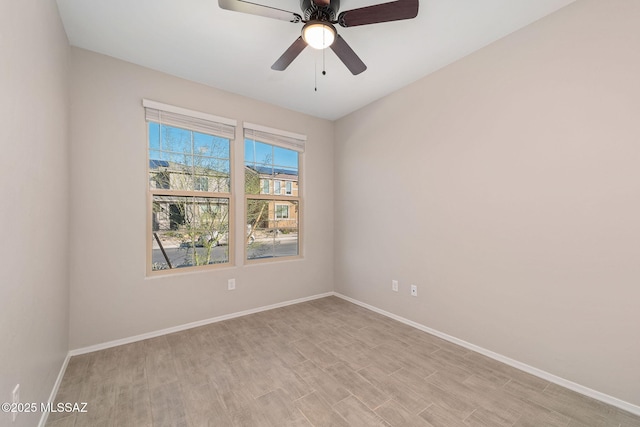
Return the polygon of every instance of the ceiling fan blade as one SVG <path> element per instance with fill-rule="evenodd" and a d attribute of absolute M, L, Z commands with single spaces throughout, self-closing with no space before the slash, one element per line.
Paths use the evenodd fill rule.
<path fill-rule="evenodd" d="M 330 4 L 330 0 L 313 0 L 316 5 L 321 6 L 329 6 Z"/>
<path fill-rule="evenodd" d="M 409 19 L 415 18 L 418 13 L 419 4 L 418 0 L 398 0 L 392 2 L 386 3 L 355 9 L 350 10 L 340 13 L 338 20 L 339 24 L 344 27 L 350 27 L 385 22 Z"/>
<path fill-rule="evenodd" d="M 337 35 L 335 40 L 331 47 L 338 57 L 346 66 L 350 70 L 353 75 L 357 75 L 361 73 L 367 69 L 366 65 L 362 61 L 341 36 Z"/>
<path fill-rule="evenodd" d="M 306 47 L 308 45 L 304 41 L 300 35 L 294 42 L 282 55 L 271 67 L 274 70 L 280 71 L 284 71 L 296 58 Z"/>
<path fill-rule="evenodd" d="M 239 12 L 261 16 L 292 22 L 299 22 L 303 19 L 299 14 L 258 4 L 253 3 L 242 0 L 218 0 L 219 7 L 223 9 L 232 11 Z"/>

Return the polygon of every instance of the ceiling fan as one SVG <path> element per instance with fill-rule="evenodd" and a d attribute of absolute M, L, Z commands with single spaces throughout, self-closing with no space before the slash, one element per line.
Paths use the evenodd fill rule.
<path fill-rule="evenodd" d="M 339 13 L 340 0 L 300 0 L 302 15 L 297 13 L 249 2 L 244 0 L 218 0 L 219 6 L 223 9 L 267 17 L 295 23 L 304 22 L 302 33 L 272 66 L 273 70 L 284 71 L 293 61 L 308 45 L 317 49 L 323 49 L 330 47 L 338 57 L 354 75 L 362 73 L 367 67 L 341 36 L 337 33 L 334 23 L 344 27 L 349 27 L 416 18 L 418 11 L 418 0 L 399 0 L 350 10 Z"/>

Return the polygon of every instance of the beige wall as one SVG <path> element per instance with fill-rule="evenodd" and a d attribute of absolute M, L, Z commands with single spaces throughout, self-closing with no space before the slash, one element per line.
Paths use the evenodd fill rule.
<path fill-rule="evenodd" d="M 190 82 L 84 50 L 73 48 L 71 67 L 71 260 L 71 296 L 70 349 L 76 349 L 244 310 L 333 291 L 333 126 L 331 122 L 296 113 L 209 87 Z M 147 210 L 146 205 L 146 127 L 142 105 L 143 98 L 239 120 L 308 135 L 307 147 L 302 175 L 304 196 L 304 259 L 145 279 Z M 243 177 L 241 128 L 236 151 L 240 167 L 236 168 L 236 186 Z M 228 278 L 235 278 L 237 290 L 226 291 Z M 242 246 L 236 252 L 237 263 L 242 261 Z M 242 226 L 235 229 L 241 240 L 245 231 Z M 236 214 L 236 224 L 243 224 L 239 210 Z"/>
<path fill-rule="evenodd" d="M 0 274 L 0 402 L 11 401 L 11 392 L 16 384 L 20 384 L 21 402 L 47 402 L 68 349 L 68 145 L 68 122 L 67 69 L 69 49 L 54 0 L 0 1 L 0 221 L 2 240 L 0 251 L 2 270 Z M 37 424 L 40 414 L 19 414 L 16 423 L 11 424 L 11 414 L 0 412 L 0 425 L 31 426 Z"/>
<path fill-rule="evenodd" d="M 640 2 L 633 0 L 582 0 L 337 122 L 335 159 L 336 291 L 532 366 L 640 406 L 640 309 L 640 48 Z M 419 297 L 409 297 L 409 284 L 418 284 Z M 400 293 L 391 292 L 391 279 L 400 280 Z"/>

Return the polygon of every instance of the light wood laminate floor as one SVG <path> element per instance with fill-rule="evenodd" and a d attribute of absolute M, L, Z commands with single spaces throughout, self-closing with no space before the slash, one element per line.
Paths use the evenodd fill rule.
<path fill-rule="evenodd" d="M 338 298 L 329 297 L 238 318 L 71 358 L 55 402 L 87 402 L 87 414 L 50 413 L 47 427 L 145 426 L 316 426 L 493 426 L 567 426 L 640 426 L 640 418 L 623 411 L 568 390 Z"/>

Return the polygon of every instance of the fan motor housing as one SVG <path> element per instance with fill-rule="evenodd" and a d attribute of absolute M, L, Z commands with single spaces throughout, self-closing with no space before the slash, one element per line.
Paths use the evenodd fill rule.
<path fill-rule="evenodd" d="M 330 0 L 329 5 L 322 6 L 317 4 L 312 0 L 300 0 L 301 4 L 301 9 L 303 12 L 303 17 L 304 21 L 316 20 L 323 21 L 335 21 L 336 19 L 340 4 L 340 0 Z"/>

